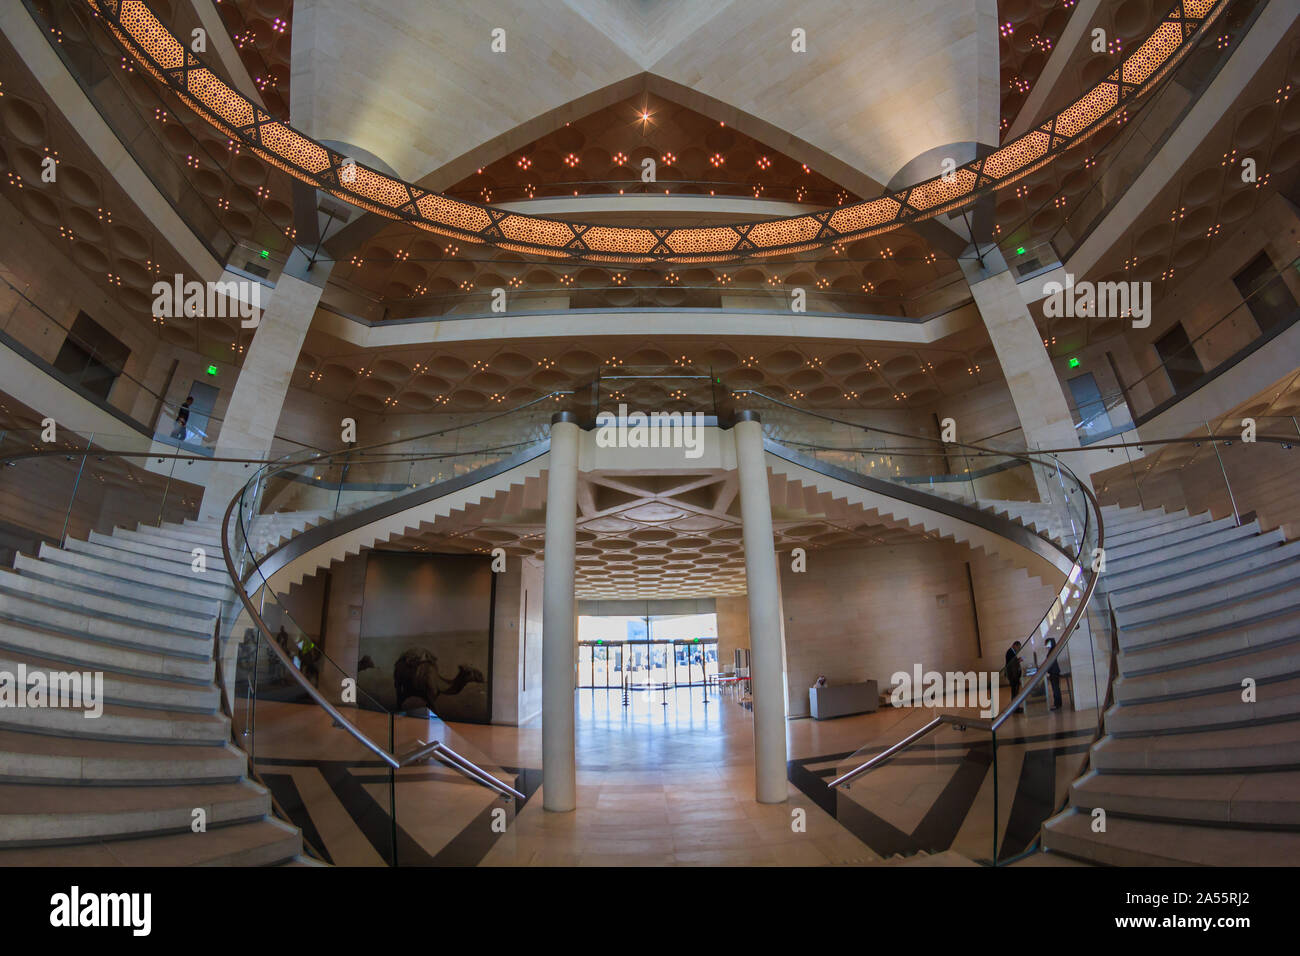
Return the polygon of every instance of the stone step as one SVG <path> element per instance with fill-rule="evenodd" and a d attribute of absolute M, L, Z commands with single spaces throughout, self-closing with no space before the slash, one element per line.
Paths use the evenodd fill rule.
<path fill-rule="evenodd" d="M 1300 657 L 1297 653 L 1296 636 L 1288 641 L 1243 651 L 1218 659 L 1206 659 L 1194 653 L 1186 663 L 1147 673 L 1134 675 L 1124 670 L 1125 665 L 1121 659 L 1121 675 L 1114 684 L 1116 700 L 1125 704 L 1138 703 L 1158 698 L 1184 696 L 1232 688 L 1240 688 L 1242 679 L 1248 677 L 1258 681 L 1288 677 L 1300 673 Z M 1297 615 L 1290 615 L 1289 621 L 1291 633 L 1300 635 L 1294 628 Z M 1248 640 L 1251 632 L 1247 629 L 1245 638 L 1224 638 L 1223 643 L 1236 639 Z"/>
<path fill-rule="evenodd" d="M 214 674 L 211 643 L 207 647 L 207 654 L 196 653 L 181 656 L 158 653 L 151 647 L 126 647 L 100 640 L 91 635 L 70 633 L 28 623 L 0 619 L 0 649 L 5 653 L 30 654 L 67 664 L 69 669 L 103 670 L 122 674 L 171 680 L 205 686 L 213 682 Z"/>
<path fill-rule="evenodd" d="M 92 611 L 67 608 L 37 600 L 5 590 L 0 590 L 0 619 L 24 623 L 82 638 L 102 641 L 125 647 L 177 656 L 207 659 L 212 655 L 212 634 L 203 635 L 194 632 L 159 629 L 143 623 L 128 623 L 98 616 Z"/>
<path fill-rule="evenodd" d="M 1260 557 L 1266 560 L 1270 552 L 1277 550 L 1285 541 L 1281 531 L 1275 530 L 1259 535 L 1242 537 L 1222 546 L 1192 553 L 1181 559 L 1172 559 L 1141 569 L 1136 569 L 1117 575 L 1106 572 L 1107 590 L 1116 607 L 1132 605 L 1184 588 L 1188 580 L 1206 580 L 1206 576 L 1213 575 L 1223 566 Z"/>
<path fill-rule="evenodd" d="M 112 599 L 124 601 L 134 606 L 152 607 L 156 609 L 169 608 L 211 622 L 221 611 L 221 600 L 106 575 L 69 564 L 33 558 L 20 552 L 15 558 L 15 568 L 23 577 L 31 577 L 73 588 L 87 595 L 87 600 Z"/>
<path fill-rule="evenodd" d="M 100 866 L 161 867 L 199 866 L 270 866 L 293 860 L 301 855 L 301 837 L 296 829 L 272 818 L 259 821 L 215 828 L 203 833 L 184 833 L 63 846 L 41 846 L 0 850 L 0 867 L 54 866 L 79 868 Z"/>
<path fill-rule="evenodd" d="M 191 550 L 196 547 L 202 548 L 210 554 L 221 550 L 221 537 L 219 529 L 210 532 L 197 529 L 191 530 L 162 528 L 154 526 L 140 526 L 136 531 L 147 538 L 167 542 L 168 546 L 178 550 Z"/>
<path fill-rule="evenodd" d="M 200 637 L 206 635 L 210 639 L 216 614 L 198 615 L 147 605 L 140 605 L 127 600 L 90 595 L 74 586 L 63 583 L 49 581 L 0 568 L 0 590 L 50 606 L 71 610 L 81 610 L 92 604 L 97 615 L 105 619 Z"/>
<path fill-rule="evenodd" d="M 1196 639 L 1234 626 L 1263 621 L 1272 616 L 1285 613 L 1300 606 L 1300 582 L 1290 580 L 1290 568 L 1283 568 L 1279 573 L 1260 575 L 1259 579 L 1267 586 L 1253 592 L 1246 590 L 1246 582 L 1242 582 L 1235 599 L 1203 608 L 1195 608 L 1136 626 L 1120 626 L 1119 644 L 1126 651 L 1173 641 Z"/>
<path fill-rule="evenodd" d="M 1186 509 L 1168 513 L 1162 509 L 1145 509 L 1138 508 L 1118 509 L 1105 505 L 1102 509 L 1102 517 L 1108 533 L 1134 530 L 1188 515 Z"/>
<path fill-rule="evenodd" d="M 1143 678 L 1152 673 L 1185 668 L 1263 649 L 1270 646 L 1300 638 L 1300 610 L 1296 613 L 1274 615 L 1263 619 L 1192 636 L 1182 640 L 1121 650 L 1119 660 L 1123 676 L 1129 678 Z"/>
<path fill-rule="evenodd" d="M 1070 804 L 1087 812 L 1100 807 L 1110 814 L 1213 824 L 1288 827 L 1300 828 L 1300 772 L 1185 774 L 1169 775 L 1107 774 L 1092 770 L 1071 785 Z"/>
<path fill-rule="evenodd" d="M 122 581 L 154 589 L 167 595 L 166 599 L 171 600 L 171 595 L 183 595 L 218 604 L 230 599 L 232 594 L 224 562 L 215 566 L 209 564 L 205 573 L 194 572 L 188 563 L 182 569 L 170 565 L 168 570 L 157 570 L 138 566 L 135 562 L 78 551 L 59 549 L 43 543 L 38 556 L 41 561 L 87 572 L 114 581 Z M 124 556 L 124 552 L 113 552 Z"/>
<path fill-rule="evenodd" d="M 267 817 L 271 811 L 270 794 L 263 788 L 246 780 L 227 784 L 200 784 L 152 787 L 146 786 L 104 787 L 0 784 L 0 848 L 193 832 L 194 810 L 204 809 L 207 828 L 256 821 Z"/>
<path fill-rule="evenodd" d="M 143 543 L 118 539 L 91 532 L 89 541 L 68 540 L 64 546 L 66 550 L 89 555 L 104 560 L 177 576 L 196 576 L 192 570 L 192 559 L 189 552 L 169 551 L 163 553 Z M 209 580 L 224 581 L 224 563 L 219 560 L 215 565 L 209 561 L 207 573 Z"/>
<path fill-rule="evenodd" d="M 167 744 L 177 743 L 216 746 L 229 739 L 229 720 L 223 714 L 198 714 L 191 712 L 136 708 L 125 705 L 104 704 L 98 717 L 88 716 L 89 712 L 82 709 L 47 707 L 0 707 L 0 729 L 23 732 L 89 739 Z"/>
<path fill-rule="evenodd" d="M 1254 702 L 1243 701 L 1243 690 L 1240 686 L 1194 697 L 1133 704 L 1116 704 L 1106 712 L 1106 732 L 1119 736 L 1195 729 L 1300 717 L 1300 676 L 1295 678 L 1256 685 Z"/>
<path fill-rule="evenodd" d="M 1258 770 L 1300 767 L 1300 721 L 1291 720 L 1276 723 L 1185 733 L 1120 737 L 1107 735 L 1094 745 L 1091 752 L 1092 766 L 1102 772 L 1144 771 L 1193 773 L 1211 768 L 1218 770 Z"/>
<path fill-rule="evenodd" d="M 1196 543 L 1215 533 L 1238 527 L 1233 518 L 1229 517 L 1214 521 L 1199 523 L 1192 526 L 1166 532 L 1163 527 L 1155 529 L 1157 533 L 1129 543 L 1113 546 L 1107 543 L 1106 548 L 1108 564 L 1112 561 L 1121 562 L 1133 559 L 1148 552 L 1161 551 L 1176 545 L 1187 545 L 1189 550 L 1199 547 Z"/>
<path fill-rule="evenodd" d="M 200 547 L 211 554 L 214 550 L 213 546 L 178 540 L 141 531 L 118 528 L 112 532 L 111 539 L 123 546 L 129 544 L 141 549 L 142 553 L 159 555 L 172 559 L 184 559 L 187 563 L 193 559 L 193 549 Z M 220 553 L 219 541 L 215 548 L 216 553 Z M 94 541 L 96 532 L 92 532 L 91 537 Z"/>
<path fill-rule="evenodd" d="M 28 671 L 39 670 L 47 673 L 67 670 L 98 671 L 103 674 L 103 693 L 105 702 L 135 707 L 213 714 L 218 710 L 220 693 L 215 684 L 185 683 L 160 677 L 118 673 L 102 668 L 78 666 L 29 653 L 16 652 L 8 649 L 0 649 L 0 671 L 16 674 L 21 663 Z"/>
<path fill-rule="evenodd" d="M 216 746 L 193 744 L 161 744 L 98 740 L 25 733 L 0 728 L 0 781 L 15 783 L 106 784 L 163 784 L 202 781 L 212 783 L 235 782 L 245 777 L 247 756 L 228 742 Z"/>
<path fill-rule="evenodd" d="M 1090 815 L 1072 809 L 1044 823 L 1042 838 L 1045 848 L 1098 863 L 1119 866 L 1293 866 L 1296 859 L 1300 859 L 1300 834 L 1126 819 L 1122 817 L 1108 818 L 1106 833 L 1092 833 Z"/>
<path fill-rule="evenodd" d="M 1208 512 L 1192 516 L 1182 512 L 1166 516 L 1163 520 L 1114 530 L 1108 528 L 1106 532 L 1106 543 L 1108 548 L 1116 548 L 1150 540 L 1154 537 L 1209 523 L 1212 519 Z"/>
<path fill-rule="evenodd" d="M 1233 542 L 1258 535 L 1261 531 L 1257 522 L 1253 521 L 1239 527 L 1234 525 L 1215 530 L 1201 538 L 1164 545 L 1153 550 L 1123 558 L 1116 558 L 1107 550 L 1107 579 L 1117 587 L 1125 586 L 1130 572 L 1136 571 L 1141 573 L 1160 568 L 1167 562 L 1188 559 L 1195 555 L 1203 556 L 1216 554 L 1223 547 Z M 1211 526 L 1202 524 L 1202 529 Z"/>
<path fill-rule="evenodd" d="M 1135 606 L 1131 605 L 1116 609 L 1116 619 L 1122 633 L 1127 632 L 1130 638 L 1159 622 L 1185 621 L 1208 609 L 1228 604 L 1244 595 L 1257 595 L 1300 580 L 1300 542 L 1269 553 L 1270 562 L 1261 558 L 1222 569 L 1222 577 L 1199 581 L 1199 586 L 1170 593 Z"/>

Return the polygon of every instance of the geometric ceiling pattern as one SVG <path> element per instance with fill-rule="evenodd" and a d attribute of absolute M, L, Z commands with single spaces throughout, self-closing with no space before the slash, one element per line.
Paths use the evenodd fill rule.
<path fill-rule="evenodd" d="M 1176 294 L 1179 284 L 1219 251 L 1233 259 L 1244 244 L 1257 248 L 1259 240 L 1253 235 L 1257 212 L 1275 191 L 1291 189 L 1300 176 L 1300 39 L 1279 45 L 1265 62 L 1259 63 L 1249 84 L 1182 162 L 1165 186 L 1148 198 L 1143 211 L 1088 272 L 1102 282 L 1150 282 L 1154 302 Z M 1100 341 L 1122 330 L 1123 324 L 1103 319 L 1081 320 L 1071 317 L 1043 318 L 1041 302 L 1031 307 L 1050 352 L 1060 356 L 1080 347 L 1085 340 Z M 1244 181 L 1241 162 L 1248 157 L 1256 163 L 1256 180 Z M 1062 216 L 1056 225 L 1042 221 L 1043 231 L 1071 227 Z M 1156 329 L 1163 329 L 1170 317 L 1167 311 L 1157 313 Z"/>
<path fill-rule="evenodd" d="M 289 114 L 292 41 L 292 23 L 293 0 L 224 0 L 216 5 L 238 54 L 254 83 L 268 112 L 286 120 Z M 161 19 L 168 19 L 155 7 Z"/>
<path fill-rule="evenodd" d="M 84 0 L 102 16 L 135 62 L 233 141 L 299 179 L 371 212 L 407 221 L 437 235 L 565 260 L 617 262 L 717 262 L 784 254 L 865 238 L 969 204 L 978 196 L 1013 183 L 1102 128 L 1158 82 L 1192 45 L 1199 31 L 1221 13 L 1228 0 L 1179 0 L 1146 40 L 1083 96 L 1046 122 L 990 153 L 943 175 L 868 200 L 811 214 L 704 227 L 613 226 L 526 215 L 430 192 L 353 161 L 279 121 L 224 82 L 162 24 L 141 0 Z"/>
<path fill-rule="evenodd" d="M 308 336 L 292 379 L 293 386 L 364 411 L 394 415 L 435 411 L 461 412 L 516 407 L 551 392 L 586 386 L 598 377 L 607 382 L 603 394 L 642 408 L 696 407 L 701 397 L 674 394 L 681 385 L 667 376 L 691 374 L 719 378 L 724 389 L 749 389 L 808 408 L 925 408 L 940 399 L 1001 379 L 1001 370 L 982 326 L 945 338 L 943 347 L 923 347 L 747 337 L 742 345 L 709 336 L 667 338 L 627 336 L 600 338 L 466 342 L 451 350 L 429 346 L 337 352 L 337 341 L 318 335 Z M 616 376 L 655 375 L 660 381 L 616 383 Z"/>
<path fill-rule="evenodd" d="M 1047 62 L 1048 58 L 1076 9 L 1075 0 L 998 0 L 999 63 L 1000 67 L 1000 132 L 1005 135 Z"/>
<path fill-rule="evenodd" d="M 711 597 L 746 593 L 746 581 L 736 472 L 701 470 L 665 473 L 597 472 L 579 473 L 575 596 L 586 599 Z M 545 488 L 546 474 L 386 543 L 383 547 L 411 551 L 487 554 L 500 546 L 511 557 L 543 558 Z M 797 547 L 814 550 L 939 540 L 938 533 L 908 526 L 779 476 L 770 476 L 775 540 L 778 553 Z"/>

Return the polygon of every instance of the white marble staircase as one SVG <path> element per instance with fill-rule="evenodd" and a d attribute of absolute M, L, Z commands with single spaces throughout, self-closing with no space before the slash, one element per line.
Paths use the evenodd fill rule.
<path fill-rule="evenodd" d="M 1043 824 L 1043 848 L 1091 862 L 1115 865 L 1294 865 L 1300 858 L 1300 543 L 1287 543 L 1278 531 L 1264 532 L 1254 520 L 1238 526 L 1232 518 L 1215 520 L 1210 515 L 1105 507 L 1107 564 L 1103 580 L 1116 614 L 1120 650 L 1114 704 L 1105 715 L 1106 735 L 1092 747 L 1089 771 L 1071 786 L 1069 809 Z M 1106 832 L 1093 832 L 1093 809 L 1106 811 Z M 1255 701 L 1243 701 L 1243 680 L 1255 681 Z"/>
<path fill-rule="evenodd" d="M 103 672 L 103 715 L 91 719 L 74 709 L 0 707 L 0 865 L 306 865 L 299 831 L 272 816 L 270 794 L 247 777 L 246 755 L 231 743 L 229 721 L 220 711 L 213 656 L 213 628 L 222 603 L 234 597 L 221 557 L 219 521 L 117 530 L 58 548 L 43 544 L 37 558 L 18 555 L 13 570 L 0 570 L 0 672 Z M 321 519 L 319 514 L 282 515 L 266 523 L 264 547 Z M 193 832 L 190 826 L 199 807 L 206 811 L 206 832 Z M 192 569 L 194 548 L 206 551 L 206 574 Z"/>

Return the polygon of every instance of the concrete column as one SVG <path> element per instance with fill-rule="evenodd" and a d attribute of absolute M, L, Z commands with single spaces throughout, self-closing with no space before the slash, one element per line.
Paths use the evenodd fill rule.
<path fill-rule="evenodd" d="M 295 250 L 264 308 L 226 408 L 216 446 L 216 457 L 256 457 L 269 453 L 299 353 L 316 310 L 330 266 L 321 263 L 309 270 L 302 252 Z M 212 468 L 200 510 L 201 518 L 222 516 L 231 498 L 252 475 L 253 468 L 219 463 Z"/>
<path fill-rule="evenodd" d="M 1079 447 L 1079 441 L 1063 388 L 1042 341 L 1041 335 L 999 250 L 993 247 L 982 251 L 983 263 L 969 257 L 962 260 L 962 267 L 1004 374 L 1023 433 L 1027 449 Z M 1041 468 L 1034 468 L 1034 478 L 1041 501 L 1055 503 L 1065 513 L 1059 484 Z M 1059 533 L 1065 529 L 1063 525 L 1051 529 Z M 962 424 L 958 422 L 958 434 L 962 434 Z M 1080 479 L 1087 481 L 1086 473 Z"/>
<path fill-rule="evenodd" d="M 1038 329 L 1000 252 L 995 247 L 981 252 L 985 261 L 982 268 L 973 258 L 962 261 L 974 300 L 984 322 L 1005 377 L 1027 443 L 1039 447 L 1079 447 L 1069 406 Z"/>
<path fill-rule="evenodd" d="M 568 413 L 558 413 L 552 420 L 548 468 L 543 577 L 542 689 L 543 805 L 547 811 L 567 812 L 576 809 L 576 777 L 574 699 L 575 638 L 575 563 L 579 427 Z"/>
<path fill-rule="evenodd" d="M 744 412 L 734 429 L 746 566 L 754 730 L 756 800 L 760 803 L 782 803 L 787 797 L 786 709 L 779 582 L 775 550 L 768 477 L 761 427 L 756 413 Z"/>

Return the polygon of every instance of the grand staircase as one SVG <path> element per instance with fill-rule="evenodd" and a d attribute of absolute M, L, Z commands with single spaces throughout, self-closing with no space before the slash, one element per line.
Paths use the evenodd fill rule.
<path fill-rule="evenodd" d="M 1044 849 L 1097 863 L 1116 865 L 1293 865 L 1300 856 L 1300 542 L 1286 543 L 1280 531 L 1263 532 L 1257 521 L 1214 520 L 1210 515 L 1105 507 L 1107 567 L 1101 579 L 1115 610 L 1120 650 L 1114 704 L 1105 714 L 1105 736 L 1091 748 L 1089 771 L 1071 786 L 1068 810 L 1043 824 Z M 1094 832 L 1094 809 L 1105 810 L 1105 831 Z M 1254 702 L 1244 700 L 1246 679 L 1254 681 Z"/>
<path fill-rule="evenodd" d="M 90 534 L 88 541 L 69 540 L 63 549 L 42 544 L 38 559 L 19 554 L 13 570 L 0 570 L 0 672 L 103 672 L 103 714 L 93 719 L 74 709 L 0 707 L 0 865 L 317 865 L 303 855 L 300 831 L 272 817 L 269 792 L 248 778 L 246 755 L 231 743 L 230 721 L 221 711 L 213 657 L 213 629 L 222 604 L 234 597 L 221 555 L 219 521 L 205 521 Z M 294 513 L 263 520 L 259 550 L 320 520 L 320 513 Z M 206 573 L 195 573 L 192 563 L 195 548 L 205 550 Z M 198 808 L 207 815 L 204 832 L 191 829 Z"/>

